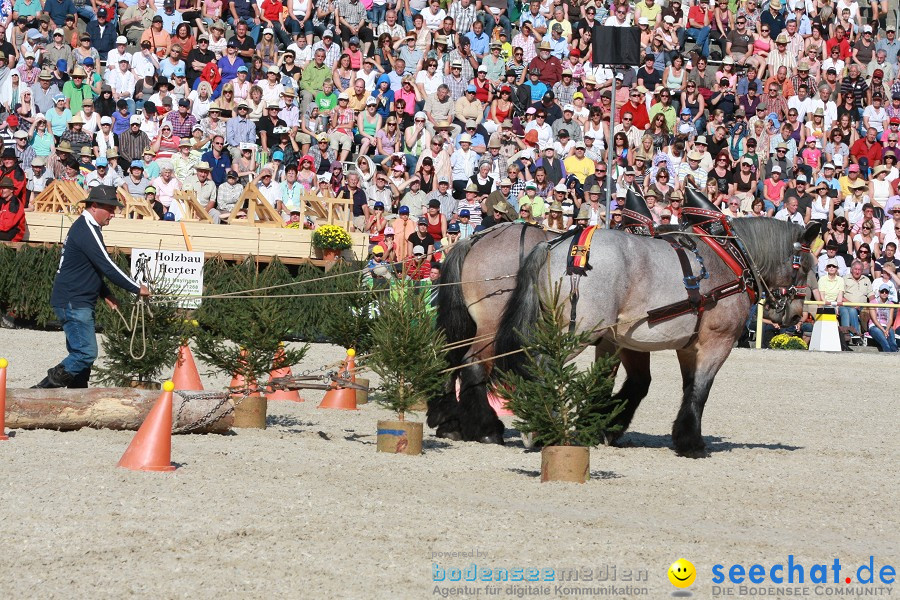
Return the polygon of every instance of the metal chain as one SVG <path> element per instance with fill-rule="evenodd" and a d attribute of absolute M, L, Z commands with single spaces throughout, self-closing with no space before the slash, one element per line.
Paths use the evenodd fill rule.
<path fill-rule="evenodd" d="M 218 401 L 210 411 L 194 422 L 178 428 L 173 428 L 173 434 L 187 433 L 205 427 L 211 426 L 229 414 L 249 396 L 249 390 L 246 390 L 241 398 L 235 399 L 229 394 L 221 392 L 203 392 L 175 391 L 183 399 L 176 414 L 176 422 L 180 419 L 185 405 L 192 400 L 207 399 L 217 399 Z M 233 400 L 233 405 L 225 406 L 229 400 Z"/>

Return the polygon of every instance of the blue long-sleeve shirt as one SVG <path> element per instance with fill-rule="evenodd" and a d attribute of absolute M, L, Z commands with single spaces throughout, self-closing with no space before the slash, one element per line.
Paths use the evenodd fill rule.
<path fill-rule="evenodd" d="M 110 292 L 104 281 L 104 276 L 117 286 L 136 294 L 140 292 L 140 286 L 117 266 L 107 252 L 104 243 L 100 226 L 89 213 L 85 212 L 71 226 L 63 246 L 61 259 L 51 294 L 51 306 L 62 308 L 94 308 L 98 297 L 110 297 Z"/>

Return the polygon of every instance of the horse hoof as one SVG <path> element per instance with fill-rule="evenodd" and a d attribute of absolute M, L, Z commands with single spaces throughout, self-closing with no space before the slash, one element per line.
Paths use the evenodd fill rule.
<path fill-rule="evenodd" d="M 504 445 L 504 442 L 502 434 L 492 434 L 481 437 L 476 441 L 486 444 L 495 444 Z"/>
<path fill-rule="evenodd" d="M 676 453 L 680 456 L 688 458 L 696 459 L 701 458 L 708 458 L 710 455 L 704 445 L 699 447 L 680 449 L 676 449 Z"/>
<path fill-rule="evenodd" d="M 439 438 L 447 439 L 453 441 L 462 441 L 462 436 L 460 432 L 455 430 L 451 431 L 438 430 L 435 435 Z"/>

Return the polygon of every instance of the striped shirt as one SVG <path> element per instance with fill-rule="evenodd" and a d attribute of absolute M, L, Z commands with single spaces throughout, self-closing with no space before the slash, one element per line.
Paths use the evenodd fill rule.
<path fill-rule="evenodd" d="M 365 18 L 366 14 L 365 8 L 362 3 L 358 1 L 354 2 L 350 0 L 341 0 L 336 4 L 336 8 L 342 20 L 354 27 L 355 27 Z"/>
<path fill-rule="evenodd" d="M 470 3 L 467 8 L 463 7 L 460 0 L 455 0 L 451 5 L 448 12 L 448 16 L 453 18 L 456 31 L 462 32 L 466 32 L 471 30 L 476 14 L 474 3 Z"/>

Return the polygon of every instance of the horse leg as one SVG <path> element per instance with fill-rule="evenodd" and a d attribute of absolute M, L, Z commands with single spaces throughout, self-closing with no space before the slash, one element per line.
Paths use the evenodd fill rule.
<path fill-rule="evenodd" d="M 683 397 L 681 406 L 673 426 L 672 438 L 676 453 L 685 457 L 698 458 L 708 456 L 702 436 L 701 427 L 703 411 L 716 375 L 730 353 L 731 341 L 727 344 L 719 344 L 708 347 L 704 345 L 694 345 L 689 348 L 677 351 L 683 379 Z"/>
<path fill-rule="evenodd" d="M 456 384 L 459 379 L 459 372 L 453 372 L 443 394 L 429 400 L 427 412 L 427 425 L 436 429 L 436 437 L 457 441 L 462 439 L 459 417 L 459 403 L 457 399 Z"/>
<path fill-rule="evenodd" d="M 650 363 L 650 353 L 621 348 L 619 355 L 621 362 L 626 372 L 626 379 L 621 388 L 613 397 L 613 399 L 625 399 L 624 409 L 616 416 L 612 423 L 613 429 L 604 434 L 606 444 L 611 445 L 621 437 L 628 428 L 633 417 L 642 400 L 646 397 L 651 382 Z M 601 345 L 596 345 L 596 352 L 598 359 L 602 354 Z"/>
<path fill-rule="evenodd" d="M 488 388 L 487 374 L 483 364 L 474 364 L 468 366 L 460 371 L 459 418 L 460 429 L 463 440 L 490 443 L 503 444 L 504 425 L 488 402 L 487 392 Z"/>

